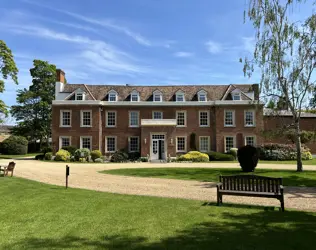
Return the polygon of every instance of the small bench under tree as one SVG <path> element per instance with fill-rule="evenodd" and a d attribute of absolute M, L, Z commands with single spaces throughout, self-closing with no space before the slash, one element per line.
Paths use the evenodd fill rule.
<path fill-rule="evenodd" d="M 284 212 L 284 193 L 283 182 L 282 178 L 276 178 L 260 176 L 252 175 L 236 175 L 234 176 L 220 176 L 219 181 L 221 182 L 217 184 L 217 205 L 220 205 L 223 201 L 222 196 L 225 195 L 244 196 L 253 197 L 257 197 L 274 198 L 278 199 L 281 203 L 281 208 Z"/>

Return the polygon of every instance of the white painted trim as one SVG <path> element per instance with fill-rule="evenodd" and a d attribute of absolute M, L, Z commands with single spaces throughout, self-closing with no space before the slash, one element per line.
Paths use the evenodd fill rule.
<path fill-rule="evenodd" d="M 92 110 L 80 110 L 80 127 L 88 127 L 92 127 L 92 121 L 93 123 L 92 114 Z M 87 125 L 83 125 L 83 112 L 89 112 L 90 114 L 90 124 L 89 126 Z"/>
<path fill-rule="evenodd" d="M 235 114 L 235 110 L 224 110 L 224 127 L 236 127 Z M 225 124 L 226 120 L 226 113 L 228 112 L 232 112 L 233 125 L 226 125 L 226 122 Z"/>
<path fill-rule="evenodd" d="M 136 128 L 138 128 L 140 125 L 140 111 L 132 110 L 130 110 L 129 113 L 129 127 Z M 138 118 L 138 125 L 131 125 L 131 112 L 136 112 L 138 115 L 137 114 Z"/>
<path fill-rule="evenodd" d="M 207 96 L 207 92 L 205 90 L 201 90 L 197 92 L 198 98 L 198 102 L 207 102 L 207 98 L 208 100 Z M 201 101 L 200 98 L 201 95 L 205 95 L 205 101 Z"/>
<path fill-rule="evenodd" d="M 185 93 L 182 91 L 180 90 L 176 92 L 176 100 L 175 101 L 178 102 L 185 102 Z M 183 100 L 182 101 L 178 101 L 177 98 L 178 100 L 178 96 L 182 96 L 183 98 Z"/>
<path fill-rule="evenodd" d="M 141 119 L 141 126 L 176 126 L 177 123 L 176 119 Z"/>
<path fill-rule="evenodd" d="M 228 136 L 224 136 L 224 152 L 227 153 L 226 148 L 226 138 L 228 137 L 232 137 L 233 139 L 233 148 L 236 148 L 236 136 L 232 135 L 226 135 Z"/>
<path fill-rule="evenodd" d="M 163 96 L 161 91 L 157 90 L 156 89 L 153 93 L 153 102 L 162 102 L 163 100 Z M 155 101 L 155 96 L 160 96 L 160 101 Z"/>
<path fill-rule="evenodd" d="M 69 140 L 69 146 L 71 146 L 71 136 L 59 136 L 59 149 L 63 148 L 62 147 L 62 139 L 64 138 L 68 138 Z"/>
<path fill-rule="evenodd" d="M 75 100 L 78 101 L 84 101 L 85 99 L 85 93 L 83 92 L 80 93 L 75 93 Z M 78 94 L 81 94 L 82 96 L 82 100 L 77 100 L 77 98 Z"/>
<path fill-rule="evenodd" d="M 105 124 L 107 128 L 113 128 L 117 127 L 117 111 L 113 110 L 108 110 L 106 111 L 105 120 L 106 118 Z M 108 125 L 108 113 L 110 112 L 114 112 L 115 114 L 115 123 L 114 127 L 113 125 Z"/>
<path fill-rule="evenodd" d="M 159 120 L 163 119 L 163 111 L 155 110 L 153 110 L 152 113 L 152 119 L 155 120 Z M 160 112 L 161 114 L 161 119 L 155 119 L 154 116 L 154 112 Z"/>
<path fill-rule="evenodd" d="M 199 136 L 199 151 L 202 152 L 210 152 L 210 136 Z M 208 140 L 208 147 L 207 151 L 203 150 L 201 150 L 201 138 L 207 138 Z"/>
<path fill-rule="evenodd" d="M 178 113 L 184 113 L 184 125 L 178 125 L 177 123 L 177 127 L 187 127 L 187 111 L 185 110 L 177 110 L 176 113 L 176 120 L 178 123 Z"/>
<path fill-rule="evenodd" d="M 187 151 L 187 136 L 176 136 L 176 152 L 179 153 L 186 153 Z M 178 138 L 185 138 L 185 149 L 183 150 L 178 150 Z"/>
<path fill-rule="evenodd" d="M 138 91 L 134 90 L 130 93 L 130 101 L 133 102 L 139 102 L 140 100 L 140 96 Z M 137 95 L 137 101 L 133 101 L 132 98 L 133 95 Z"/>
<path fill-rule="evenodd" d="M 117 136 L 105 136 L 105 153 L 115 153 L 117 150 Z M 108 151 L 107 148 L 107 139 L 110 138 L 115 138 L 115 150 L 113 151 Z"/>
<path fill-rule="evenodd" d="M 60 123 L 59 127 L 71 127 L 72 125 L 72 110 L 60 110 Z M 70 125 L 63 125 L 63 112 L 70 112 Z"/>
<path fill-rule="evenodd" d="M 231 91 L 233 92 L 231 92 L 232 96 L 232 100 L 235 101 L 241 101 L 242 99 L 241 100 L 241 95 L 240 91 L 239 93 Z M 233 98 L 237 97 L 238 95 L 239 99 L 235 99 Z"/>
<path fill-rule="evenodd" d="M 93 146 L 92 141 L 92 136 L 80 136 L 80 149 L 84 148 L 82 146 L 82 139 L 85 138 L 90 138 L 90 149 L 89 149 L 91 152 L 92 148 L 92 144 Z"/>
<path fill-rule="evenodd" d="M 199 114 L 198 112 L 199 116 L 199 127 L 210 127 L 210 111 L 208 110 L 199 110 Z M 201 116 L 201 112 L 207 112 L 207 116 L 208 120 L 207 118 L 208 124 L 206 125 L 201 125 L 201 118 L 200 120 Z"/>
<path fill-rule="evenodd" d="M 140 137 L 138 136 L 129 136 L 128 139 L 128 151 L 131 153 L 136 152 L 140 152 Z M 131 147 L 130 140 L 132 138 L 137 138 L 138 140 L 138 147 L 137 151 L 131 151 Z"/>
<path fill-rule="evenodd" d="M 255 110 L 251 109 L 247 110 L 244 110 L 244 127 L 256 127 L 256 114 Z M 247 125 L 246 122 L 246 112 L 252 112 L 253 114 L 253 125 Z"/>
<path fill-rule="evenodd" d="M 256 135 L 245 135 L 244 138 L 244 145 L 246 146 L 247 145 L 246 142 L 247 137 L 252 137 L 254 140 L 254 145 L 252 145 L 256 147 L 257 143 L 257 140 Z"/>
<path fill-rule="evenodd" d="M 118 93 L 114 90 L 110 90 L 107 95 L 108 95 L 108 102 L 117 102 L 118 100 Z M 114 94 L 115 96 L 115 101 L 110 101 L 110 95 L 111 95 Z"/>
<path fill-rule="evenodd" d="M 168 143 L 167 132 L 150 132 L 150 160 L 152 156 L 151 154 L 152 152 L 152 146 L 153 142 L 152 144 L 153 138 L 152 140 L 152 135 L 164 135 L 164 139 L 165 153 L 165 158 L 166 160 L 168 155 L 167 152 L 168 154 L 167 148 L 168 150 Z"/>

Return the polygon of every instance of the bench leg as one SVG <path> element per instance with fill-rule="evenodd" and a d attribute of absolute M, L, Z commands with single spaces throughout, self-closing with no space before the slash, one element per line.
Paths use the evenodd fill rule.
<path fill-rule="evenodd" d="M 222 203 L 222 194 L 218 193 L 217 196 L 217 206 L 220 206 Z"/>
<path fill-rule="evenodd" d="M 282 196 L 280 200 L 281 204 L 281 209 L 283 213 L 285 210 L 284 201 L 284 197 Z"/>

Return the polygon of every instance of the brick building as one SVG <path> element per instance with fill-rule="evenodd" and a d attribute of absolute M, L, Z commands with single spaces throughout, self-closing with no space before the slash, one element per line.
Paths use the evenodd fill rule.
<path fill-rule="evenodd" d="M 54 152 L 64 146 L 71 145 L 81 148 L 98 149 L 104 154 L 111 154 L 117 150 L 126 149 L 131 152 L 140 152 L 142 156 L 149 156 L 151 160 L 165 159 L 169 156 L 173 157 L 181 153 L 189 151 L 194 144 L 199 151 L 206 152 L 210 150 L 224 152 L 233 147 L 239 147 L 246 144 L 256 145 L 262 142 L 260 134 L 264 127 L 262 105 L 258 105 L 259 92 L 257 84 L 231 85 L 161 86 L 141 86 L 65 84 L 65 73 L 57 69 L 57 77 L 55 97 L 53 104 L 52 140 Z M 189 141 L 195 137 L 195 143 Z"/>

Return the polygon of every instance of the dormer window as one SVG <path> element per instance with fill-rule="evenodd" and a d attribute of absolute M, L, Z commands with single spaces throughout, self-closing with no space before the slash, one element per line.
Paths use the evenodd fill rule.
<path fill-rule="evenodd" d="M 176 102 L 184 102 L 185 101 L 185 97 L 183 92 L 177 92 L 176 95 Z"/>
<path fill-rule="evenodd" d="M 235 100 L 241 100 L 241 94 L 239 93 L 232 93 L 232 99 Z"/>
<path fill-rule="evenodd" d="M 159 91 L 155 91 L 153 94 L 153 101 L 156 102 L 162 102 L 162 93 Z"/>
<path fill-rule="evenodd" d="M 108 101 L 111 102 L 116 102 L 117 100 L 117 92 L 113 90 L 111 90 L 108 95 Z"/>
<path fill-rule="evenodd" d="M 82 101 L 80 100 L 84 100 L 84 93 L 76 93 L 75 96 L 75 100 Z"/>
<path fill-rule="evenodd" d="M 207 100 L 207 93 L 206 92 L 202 90 L 203 91 L 199 91 L 198 96 L 198 101 L 202 102 L 206 102 Z"/>
<path fill-rule="evenodd" d="M 133 91 L 131 94 L 130 99 L 131 102 L 138 102 L 139 100 L 139 93 L 137 91 Z"/>

